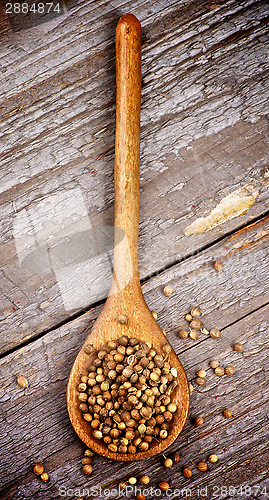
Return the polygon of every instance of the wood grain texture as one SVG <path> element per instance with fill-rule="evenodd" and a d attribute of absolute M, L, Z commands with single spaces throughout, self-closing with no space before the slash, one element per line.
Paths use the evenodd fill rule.
<path fill-rule="evenodd" d="M 162 455 L 147 460 L 141 465 L 133 463 L 124 466 L 96 455 L 93 464 L 93 475 L 86 479 L 82 474 L 80 463 L 85 447 L 76 437 L 69 423 L 65 406 L 65 390 L 68 374 L 77 351 L 100 312 L 101 306 L 37 340 L 2 359 L 1 364 L 4 370 L 3 384 L 1 393 L 3 429 L 1 435 L 1 449 L 5 450 L 1 458 L 1 483 L 3 487 L 2 499 L 47 498 L 58 498 L 60 487 L 93 486 L 112 488 L 123 478 L 144 473 L 150 475 L 152 484 L 156 486 L 160 479 L 168 479 L 173 487 L 191 486 L 193 492 L 191 498 L 196 499 L 197 486 L 208 485 L 212 494 L 213 486 L 256 484 L 268 479 L 267 454 L 268 426 L 267 416 L 268 408 L 268 295 L 266 304 L 261 300 L 252 305 L 255 312 L 249 310 L 248 295 L 261 281 L 261 276 L 253 272 L 252 287 L 248 287 L 250 276 L 245 282 L 245 295 L 241 289 L 242 304 L 222 312 L 222 299 L 231 295 L 231 289 L 236 290 L 232 277 L 239 268 L 248 248 L 249 261 L 258 262 L 264 259 L 265 255 L 261 253 L 266 247 L 260 240 L 266 233 L 266 221 L 234 234 L 227 240 L 225 246 L 220 243 L 204 252 L 204 264 L 199 267 L 195 256 L 178 265 L 174 270 L 173 293 L 168 299 L 162 294 L 159 283 L 152 278 L 152 286 L 144 290 L 149 308 L 157 309 L 156 296 L 162 308 L 162 318 L 160 311 L 160 325 L 167 329 L 195 304 L 201 305 L 205 327 L 221 327 L 222 339 L 216 340 L 202 334 L 197 342 L 178 339 L 176 329 L 166 335 L 181 360 L 194 389 L 191 398 L 190 417 L 182 433 L 169 450 L 180 450 L 180 462 L 170 470 L 162 469 Z M 234 365 L 236 372 L 234 376 L 217 377 L 207 365 L 212 358 L 218 359 L 222 366 Z M 196 275 L 196 283 L 191 294 L 182 295 L 182 303 L 175 306 L 173 299 L 182 289 L 185 272 L 191 278 Z M 225 248 L 231 256 L 235 250 L 239 256 L 236 264 L 231 258 L 223 259 L 224 268 L 219 275 L 212 268 L 212 262 Z M 213 451 L 219 455 L 219 462 L 210 466 L 210 470 L 203 475 L 191 464 L 207 458 Z M 42 461 L 51 477 L 50 482 L 45 485 L 30 471 L 35 461 Z M 196 371 L 201 368 L 207 369 L 207 382 L 205 386 L 196 386 Z M 193 478 L 188 483 L 181 474 L 181 469 L 186 463 L 193 468 Z M 28 378 L 30 386 L 26 389 L 18 388 L 15 377 L 21 374 Z M 195 416 L 204 416 L 204 425 L 197 429 L 192 423 Z M 232 408 L 233 418 L 226 420 L 222 415 L 222 410 L 226 407 Z M 231 347 L 237 340 L 244 345 L 243 353 L 235 352 Z M 161 283 L 171 283 L 171 270 L 163 272 Z M 197 275 L 203 291 L 203 299 L 197 284 Z"/>
<path fill-rule="evenodd" d="M 268 79 L 267 75 L 268 9 L 266 2 L 189 2 L 182 4 L 161 2 L 132 2 L 132 12 L 138 15 L 143 27 L 142 66 L 140 241 L 140 274 L 142 278 L 173 264 L 268 211 Z M 79 191 L 87 214 L 85 218 L 86 229 L 113 225 L 113 167 L 115 112 L 115 60 L 114 31 L 119 15 L 130 8 L 129 4 L 116 5 L 114 10 L 105 2 L 90 2 L 79 5 L 53 24 L 38 25 L 33 29 L 2 35 L 1 46 L 2 81 L 1 120 L 1 238 L 1 332 L 1 353 L 46 330 L 50 329 L 106 297 L 111 281 L 111 253 L 101 254 L 96 246 L 94 255 L 85 249 L 83 259 L 72 263 L 61 262 L 59 274 L 53 262 L 40 274 L 21 266 L 14 238 L 14 224 L 26 216 L 28 220 L 27 231 L 32 231 L 37 239 L 42 235 L 42 246 L 47 258 L 50 247 L 49 234 L 62 243 L 66 244 L 68 233 L 43 227 L 38 228 L 37 209 L 61 195 L 72 203 Z M 224 197 L 249 183 L 259 192 L 253 206 L 243 214 L 204 233 L 187 237 L 183 234 L 186 227 L 200 217 L 206 216 Z M 75 294 L 81 299 L 71 307 L 64 295 L 72 296 L 75 281 L 81 284 Z M 71 287 L 61 283 L 60 273 L 74 277 Z M 61 220 L 66 222 L 70 216 L 67 209 L 59 209 Z M 36 246 L 38 263 L 41 259 L 38 242 Z M 69 223 L 70 234 L 74 234 L 74 227 Z"/>

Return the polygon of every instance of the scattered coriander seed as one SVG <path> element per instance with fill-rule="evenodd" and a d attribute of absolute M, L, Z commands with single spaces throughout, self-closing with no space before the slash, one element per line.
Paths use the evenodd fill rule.
<path fill-rule="evenodd" d="M 196 306 L 197 307 L 192 308 L 190 312 L 190 314 L 191 314 L 193 318 L 197 318 L 201 316 L 201 310 L 200 308 Z"/>
<path fill-rule="evenodd" d="M 172 455 L 172 459 L 174 463 L 178 463 L 180 460 L 180 456 L 178 452 L 174 452 Z"/>
<path fill-rule="evenodd" d="M 218 461 L 218 456 L 215 454 L 211 454 L 208 459 L 208 460 L 210 463 L 214 463 Z"/>
<path fill-rule="evenodd" d="M 211 329 L 210 332 L 209 331 L 211 337 L 215 339 L 217 339 L 221 337 L 221 333 L 220 330 L 219 330 L 215 328 L 213 329 Z"/>
<path fill-rule="evenodd" d="M 18 376 L 17 379 L 17 383 L 20 387 L 24 388 L 28 387 L 28 380 L 23 376 Z"/>
<path fill-rule="evenodd" d="M 190 323 L 190 327 L 195 330 L 197 330 L 203 327 L 203 322 L 202 324 L 201 320 L 197 319 L 193 319 Z"/>
<path fill-rule="evenodd" d="M 197 377 L 196 380 L 197 385 L 198 385 L 202 386 L 206 384 L 206 379 L 202 377 Z"/>
<path fill-rule="evenodd" d="M 193 340 L 198 340 L 199 338 L 199 336 L 196 330 L 192 329 L 191 329 L 189 333 L 189 337 Z"/>
<path fill-rule="evenodd" d="M 226 418 L 230 418 L 232 415 L 232 411 L 229 409 L 224 409 L 223 412 L 223 416 Z"/>
<path fill-rule="evenodd" d="M 167 491 L 170 487 L 168 482 L 160 482 L 159 485 L 158 485 L 162 492 L 163 491 Z"/>
<path fill-rule="evenodd" d="M 225 372 L 223 367 L 219 366 L 217 367 L 216 367 L 214 371 L 216 375 L 220 376 L 224 375 Z"/>
<path fill-rule="evenodd" d="M 203 326 L 200 330 L 201 333 L 207 335 L 209 335 L 210 332 L 204 327 Z"/>
<path fill-rule="evenodd" d="M 244 348 L 242 344 L 240 343 L 236 343 L 233 345 L 233 349 L 238 352 L 242 352 Z"/>
<path fill-rule="evenodd" d="M 140 490 L 136 495 L 136 500 L 145 500 L 146 496 L 145 498 L 144 492 L 143 494 Z"/>
<path fill-rule="evenodd" d="M 190 382 L 189 385 L 190 394 L 193 392 L 194 388 L 192 384 Z"/>
<path fill-rule="evenodd" d="M 233 375 L 235 372 L 235 368 L 232 366 L 227 366 L 225 369 L 225 374 L 229 375 Z"/>
<path fill-rule="evenodd" d="M 137 483 L 137 479 L 134 477 L 130 477 L 128 480 L 129 484 L 131 485 L 135 485 Z"/>
<path fill-rule="evenodd" d="M 119 489 L 121 490 L 125 490 L 127 487 L 127 482 L 121 481 L 119 484 Z"/>
<path fill-rule="evenodd" d="M 126 314 L 120 313 L 117 318 L 117 321 L 121 324 L 126 324 L 128 322 L 128 318 Z"/>
<path fill-rule="evenodd" d="M 156 312 L 155 311 L 151 311 L 151 313 L 154 319 L 156 320 L 158 316 Z"/>
<path fill-rule="evenodd" d="M 187 338 L 189 334 L 188 331 L 184 330 L 181 330 L 178 334 L 179 338 L 183 339 Z"/>
<path fill-rule="evenodd" d="M 171 468 L 173 465 L 173 460 L 169 458 L 165 458 L 164 463 L 163 461 L 163 466 L 166 468 Z"/>
<path fill-rule="evenodd" d="M 92 457 L 94 456 L 94 452 L 90 449 L 86 449 L 84 455 L 88 457 Z"/>
<path fill-rule="evenodd" d="M 82 465 L 90 465 L 92 462 L 92 458 L 90 457 L 84 457 L 82 460 Z"/>
<path fill-rule="evenodd" d="M 223 266 L 223 264 L 219 261 L 215 261 L 213 265 L 214 265 L 214 269 L 218 272 L 220 272 L 222 270 Z"/>
<path fill-rule="evenodd" d="M 150 480 L 149 476 L 143 475 L 145 476 L 142 476 L 139 480 L 140 484 L 147 485 L 150 481 Z"/>
<path fill-rule="evenodd" d="M 201 426 L 204 422 L 203 418 L 201 417 L 196 417 L 194 422 L 195 424 L 195 426 Z"/>
<path fill-rule="evenodd" d="M 183 467 L 183 475 L 187 478 L 193 477 L 192 476 L 192 470 L 188 467 Z"/>
<path fill-rule="evenodd" d="M 33 468 L 33 472 L 37 475 L 41 475 L 44 471 L 44 465 L 43 467 L 42 463 L 36 463 Z"/>
<path fill-rule="evenodd" d="M 208 468 L 208 464 L 206 462 L 202 461 L 198 463 L 197 467 L 199 471 L 206 471 Z"/>
<path fill-rule="evenodd" d="M 47 482 L 49 480 L 49 476 L 48 473 L 44 472 L 43 472 L 40 477 L 43 482 Z"/>
<path fill-rule="evenodd" d="M 212 360 L 211 362 L 210 360 L 209 366 L 213 369 L 217 368 L 219 366 L 219 362 L 216 360 Z"/>
<path fill-rule="evenodd" d="M 191 322 L 193 318 L 191 314 L 189 314 L 189 313 L 185 315 L 185 317 L 186 321 L 190 323 Z"/>
<path fill-rule="evenodd" d="M 169 286 L 165 286 L 163 289 L 164 296 L 165 295 L 167 295 L 165 296 L 170 297 L 173 291 L 171 287 L 168 285 Z"/>
<path fill-rule="evenodd" d="M 197 376 L 200 377 L 205 378 L 206 376 L 206 371 L 202 369 L 201 369 L 197 372 Z"/>
<path fill-rule="evenodd" d="M 82 471 L 84 475 L 89 475 L 92 473 L 92 469 L 93 470 L 91 465 L 89 464 L 85 464 L 82 470 Z"/>

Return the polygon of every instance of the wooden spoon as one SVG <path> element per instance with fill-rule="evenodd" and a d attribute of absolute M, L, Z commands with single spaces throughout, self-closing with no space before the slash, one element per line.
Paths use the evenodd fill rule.
<path fill-rule="evenodd" d="M 123 230 L 126 236 L 117 242 L 117 234 L 115 230 L 114 261 L 113 278 L 109 295 L 101 313 L 78 353 L 70 373 L 67 388 L 67 406 L 70 420 L 74 429 L 83 442 L 90 448 L 103 456 L 118 460 L 130 461 L 148 457 L 164 450 L 175 440 L 185 424 L 189 409 L 189 384 L 184 370 L 173 349 L 169 355 L 169 361 L 177 371 L 177 385 L 172 394 L 172 400 L 179 406 L 170 425 L 169 436 L 165 440 L 152 441 L 148 450 L 143 452 L 121 454 L 109 451 L 103 441 L 95 439 L 92 435 L 90 424 L 85 421 L 79 408 L 78 395 L 78 386 L 81 376 L 87 374 L 87 365 L 91 356 L 87 354 L 90 343 L 96 349 L 106 344 L 109 340 L 116 339 L 123 335 L 151 342 L 154 348 L 161 353 L 163 345 L 168 342 L 152 315 L 145 302 L 140 285 L 138 263 L 139 194 L 140 186 L 140 111 L 141 89 L 141 25 L 134 15 L 126 14 L 119 20 L 116 30 L 116 85 L 117 89 L 116 108 L 115 167 L 115 227 Z"/>

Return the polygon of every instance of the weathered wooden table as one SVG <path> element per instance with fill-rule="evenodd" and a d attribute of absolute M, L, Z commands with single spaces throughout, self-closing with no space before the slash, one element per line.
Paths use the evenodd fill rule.
<path fill-rule="evenodd" d="M 1 499 L 117 498 L 115 491 L 120 481 L 132 476 L 149 475 L 146 498 L 265 499 L 269 494 L 268 409 L 269 255 L 268 251 L 269 223 L 268 168 L 269 150 L 268 5 L 266 1 L 236 0 L 119 1 L 90 0 L 63 4 L 48 19 L 32 11 L 30 22 L 24 13 L 5 13 L 4 3 L 1 12 L 1 311 Z M 170 469 L 164 469 L 162 455 L 136 463 L 125 464 L 94 456 L 92 476 L 83 476 L 81 462 L 86 448 L 71 428 L 66 411 L 65 394 L 68 375 L 77 351 L 103 306 L 111 280 L 114 189 L 113 169 L 115 109 L 115 57 L 114 36 L 117 20 L 128 11 L 139 17 L 143 31 L 142 64 L 140 258 L 142 287 L 147 302 L 177 353 L 193 386 L 189 419 L 183 431 L 166 455 L 178 450 L 181 460 Z M 178 332 L 188 326 L 184 317 L 194 305 L 200 305 L 204 327 L 221 329 L 221 338 L 217 340 L 204 333 L 196 340 L 178 338 Z M 235 375 L 218 377 L 209 366 L 211 359 L 217 359 L 222 367 L 234 365 Z M 50 478 L 45 484 L 32 471 L 35 462 L 42 462 Z M 200 473 L 196 465 L 214 452 L 219 460 Z M 196 384 L 196 371 L 201 368 L 207 370 L 206 385 Z M 169 482 L 171 489 L 162 495 L 157 485 L 161 480 Z M 21 388 L 16 382 L 20 374 L 28 379 L 28 388 Z M 182 473 L 184 464 L 192 468 L 193 476 L 187 480 Z M 203 416 L 204 424 L 196 428 L 193 420 L 198 416 Z M 162 293 L 166 284 L 174 290 L 169 298 Z M 233 350 L 234 342 L 243 343 L 243 353 Z M 223 418 L 223 408 L 231 408 L 232 418 Z M 212 264 L 218 260 L 224 267 L 218 273 Z"/>

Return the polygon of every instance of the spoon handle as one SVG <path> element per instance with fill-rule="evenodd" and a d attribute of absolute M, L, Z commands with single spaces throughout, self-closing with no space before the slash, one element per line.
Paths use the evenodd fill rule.
<path fill-rule="evenodd" d="M 116 122 L 115 145 L 115 168 L 114 172 L 115 194 L 115 228 L 119 228 L 124 231 L 124 238 L 122 239 L 123 232 L 115 230 L 114 263 L 113 277 L 117 290 L 125 288 L 130 281 L 134 279 L 139 287 L 138 249 L 139 207 L 140 175 L 140 112 L 141 90 L 141 26 L 135 15 L 127 14 L 119 19 L 116 30 Z"/>

